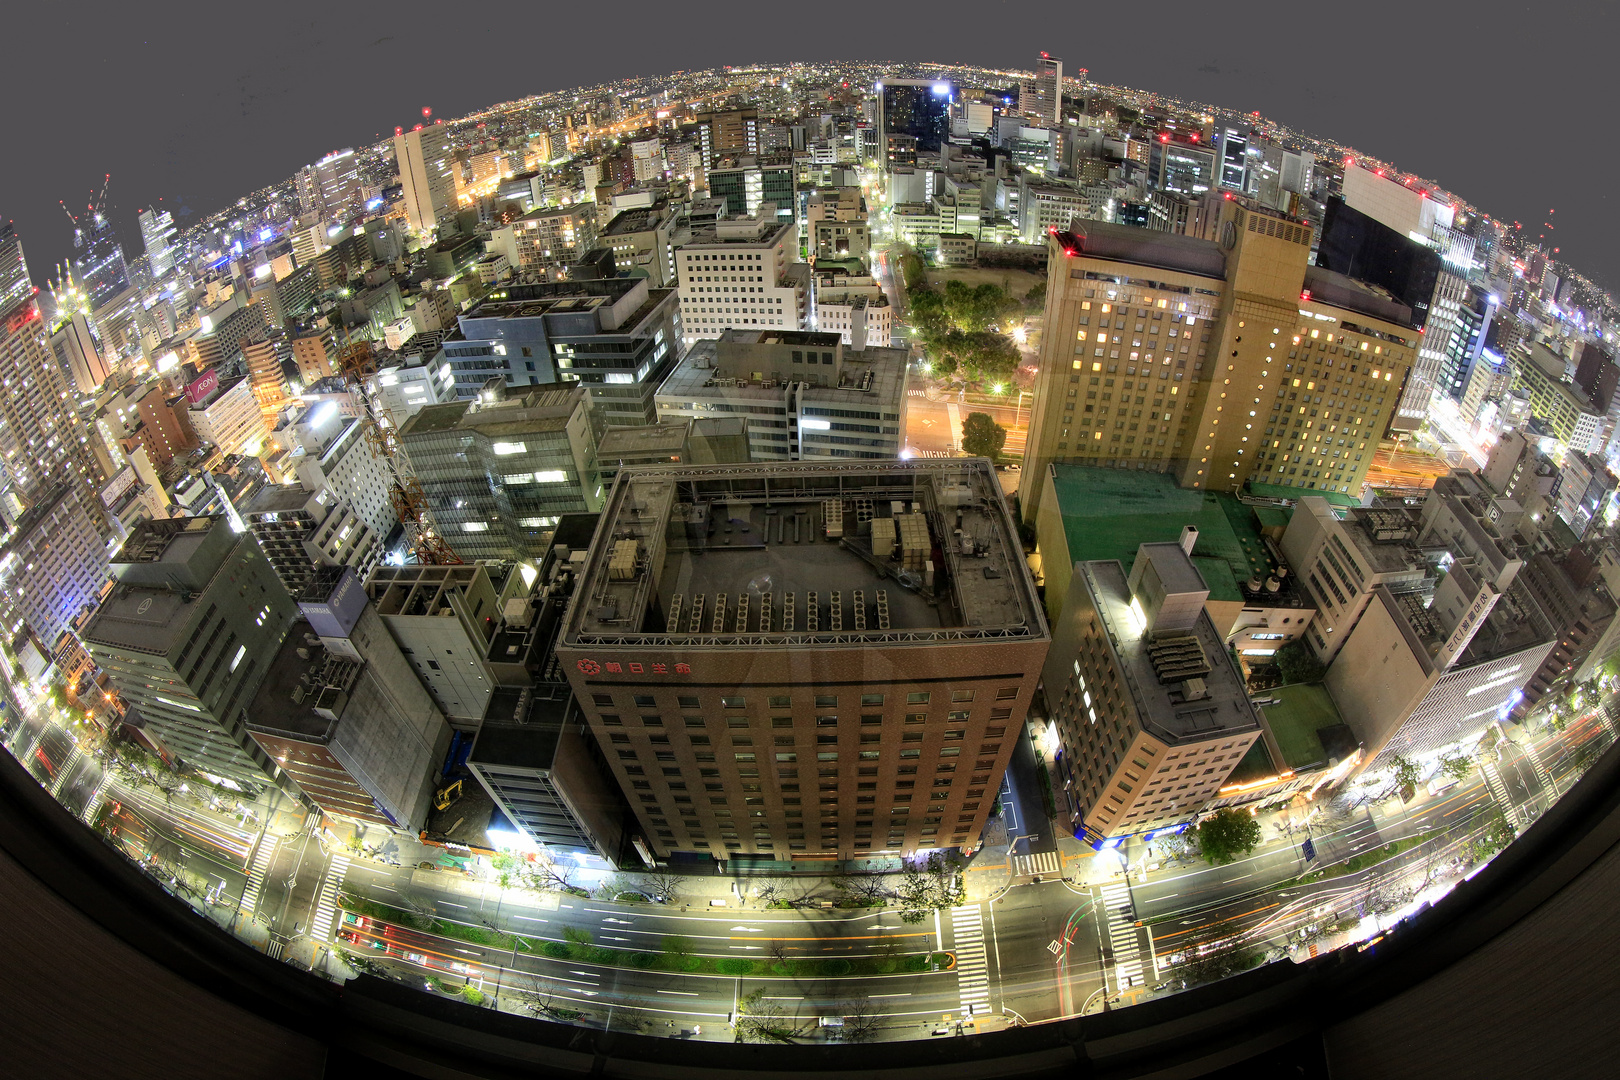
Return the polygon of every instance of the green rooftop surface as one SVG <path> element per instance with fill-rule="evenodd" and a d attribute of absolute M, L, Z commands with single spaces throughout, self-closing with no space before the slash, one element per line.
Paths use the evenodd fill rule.
<path fill-rule="evenodd" d="M 1295 771 L 1327 762 L 1328 755 L 1317 735 L 1319 729 L 1335 726 L 1344 722 L 1327 692 L 1320 684 L 1295 684 L 1268 691 L 1263 695 L 1277 698 L 1279 703 L 1262 706 L 1266 720 L 1283 754 L 1286 767 Z"/>
<path fill-rule="evenodd" d="M 1248 487 L 1254 496 L 1294 500 L 1313 495 L 1320 496 L 1337 506 L 1358 507 L 1362 505 L 1361 499 L 1353 495 L 1325 490 L 1305 488 L 1255 482 L 1251 480 Z"/>
<path fill-rule="evenodd" d="M 1254 512 L 1262 529 L 1271 528 L 1286 528 L 1293 515 L 1293 510 L 1288 508 L 1274 507 L 1254 507 Z"/>
<path fill-rule="evenodd" d="M 1279 774 L 1278 770 L 1272 761 L 1265 739 L 1256 739 L 1250 749 L 1235 767 L 1224 786 L 1247 784 Z"/>
<path fill-rule="evenodd" d="M 1242 601 L 1241 585 L 1253 576 L 1264 580 L 1274 569 L 1250 507 L 1229 494 L 1179 488 L 1171 475 L 1058 463 L 1054 467 L 1054 483 L 1071 562 L 1099 559 L 1117 560 L 1129 570 L 1141 543 L 1175 541 L 1186 524 L 1200 530 L 1193 557 L 1208 585 L 1213 601 Z"/>

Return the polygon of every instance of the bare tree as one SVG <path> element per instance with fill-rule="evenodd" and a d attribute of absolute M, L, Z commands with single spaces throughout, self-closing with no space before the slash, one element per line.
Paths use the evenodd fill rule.
<path fill-rule="evenodd" d="M 886 882 L 880 877 L 873 875 L 846 875 L 834 878 L 833 883 L 835 888 L 853 900 L 863 903 L 886 900 L 890 894 Z"/>
<path fill-rule="evenodd" d="M 734 1025 L 738 1040 L 746 1042 L 764 1042 L 769 1041 L 790 1043 L 802 1034 L 802 1028 L 793 1020 L 774 1002 L 765 999 L 765 988 L 760 987 L 739 999 L 737 1016 Z"/>
<path fill-rule="evenodd" d="M 672 902 L 678 895 L 682 879 L 677 875 L 666 872 L 657 872 L 640 876 L 637 880 L 638 889 L 656 901 L 665 903 Z"/>
<path fill-rule="evenodd" d="M 431 929 L 436 919 L 436 908 L 433 902 L 414 890 L 400 889 L 397 893 L 399 906 L 407 913 L 405 921 L 414 928 L 422 930 Z"/>
<path fill-rule="evenodd" d="M 540 889 L 569 890 L 575 888 L 574 879 L 579 869 L 577 864 L 569 860 L 560 860 L 543 855 L 531 862 L 525 873 L 531 888 Z"/>
<path fill-rule="evenodd" d="M 866 1042 L 875 1037 L 882 1014 L 866 993 L 837 1004 L 844 1022 L 843 1026 L 840 1030 L 840 1037 L 850 1042 Z"/>

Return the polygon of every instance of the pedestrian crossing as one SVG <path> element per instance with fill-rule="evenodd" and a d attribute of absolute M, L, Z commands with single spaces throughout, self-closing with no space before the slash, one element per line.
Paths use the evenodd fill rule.
<path fill-rule="evenodd" d="M 1544 766 L 1532 741 L 1527 738 L 1523 749 L 1538 779 L 1545 789 L 1551 792 L 1556 796 L 1558 792 L 1551 775 Z"/>
<path fill-rule="evenodd" d="M 1484 762 L 1481 769 L 1491 795 L 1510 823 L 1518 827 L 1523 826 L 1518 809 L 1512 802 L 1499 772 L 1494 763 Z"/>
<path fill-rule="evenodd" d="M 990 999 L 981 905 L 973 904 L 953 908 L 950 912 L 961 1008 L 964 1016 L 989 1012 Z"/>
<path fill-rule="evenodd" d="M 1140 942 L 1128 886 L 1122 882 L 1111 882 L 1100 887 L 1116 982 L 1115 992 L 1143 985 L 1144 981 Z"/>
<path fill-rule="evenodd" d="M 250 916 L 254 913 L 264 880 L 273 859 L 279 840 L 266 834 L 261 839 L 258 851 L 250 868 L 240 907 L 242 914 Z"/>
<path fill-rule="evenodd" d="M 333 920 L 336 910 L 336 895 L 352 861 L 350 857 L 343 855 L 333 855 L 316 904 L 310 934 L 315 940 L 322 941 L 330 940 Z"/>
<path fill-rule="evenodd" d="M 265 945 L 265 955 L 272 959 L 281 959 L 284 955 L 286 943 L 284 939 L 272 935 Z"/>
<path fill-rule="evenodd" d="M 1011 860 L 1013 876 L 1057 874 L 1061 874 L 1061 855 L 1056 850 L 1025 855 L 1013 855 Z"/>

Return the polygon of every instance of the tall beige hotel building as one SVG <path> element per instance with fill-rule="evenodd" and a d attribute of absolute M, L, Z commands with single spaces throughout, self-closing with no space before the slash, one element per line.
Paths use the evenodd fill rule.
<path fill-rule="evenodd" d="M 1022 518 L 1034 524 L 1048 465 L 1065 462 L 1174 473 L 1183 487 L 1236 491 L 1247 481 L 1318 494 L 1358 495 L 1368 467 L 1396 407 L 1421 340 L 1410 309 L 1379 289 L 1309 264 L 1311 225 L 1229 195 L 1212 224 L 1214 241 L 1089 221 L 1050 235 L 1044 338 L 1020 494 Z"/>

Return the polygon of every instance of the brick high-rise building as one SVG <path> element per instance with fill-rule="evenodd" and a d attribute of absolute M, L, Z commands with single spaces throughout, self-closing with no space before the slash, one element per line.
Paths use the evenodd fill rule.
<path fill-rule="evenodd" d="M 1083 234 L 1051 233 L 1045 332 L 1020 496 L 1023 518 L 1034 522 L 1047 464 L 1057 460 L 1174 473 L 1182 486 L 1238 491 L 1247 484 L 1275 485 L 1291 495 L 1332 492 L 1345 500 L 1358 495 L 1379 440 L 1386 432 L 1413 361 L 1418 337 L 1411 309 L 1345 276 L 1308 265 L 1310 225 L 1231 196 L 1223 201 L 1218 242 L 1086 221 Z"/>
<path fill-rule="evenodd" d="M 1032 698 L 1050 635 L 990 463 L 972 459 L 868 463 L 648 467 L 621 471 L 585 561 L 556 653 L 655 854 L 771 855 L 778 859 L 836 859 L 977 844 Z"/>

